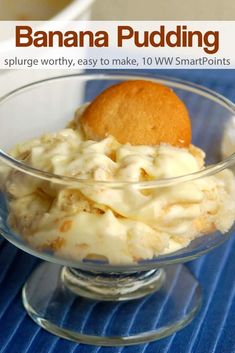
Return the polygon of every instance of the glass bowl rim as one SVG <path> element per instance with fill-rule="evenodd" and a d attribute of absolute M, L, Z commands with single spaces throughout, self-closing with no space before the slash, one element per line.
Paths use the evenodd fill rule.
<path fill-rule="evenodd" d="M 139 189 L 143 189 L 157 187 L 163 187 L 193 180 L 212 175 L 219 172 L 235 163 L 235 153 L 215 164 L 210 165 L 199 171 L 175 177 L 161 179 L 149 181 L 119 181 L 111 180 L 107 181 L 88 179 L 80 179 L 73 177 L 65 176 L 52 173 L 38 169 L 26 164 L 21 161 L 14 158 L 0 148 L 0 159 L 9 166 L 31 176 L 35 177 L 59 184 L 78 185 L 78 184 L 94 186 L 94 185 L 107 186 L 114 188 L 118 188 L 128 186 L 138 187 Z M 128 72 L 124 74 L 117 72 L 108 71 L 110 72 L 95 73 L 91 72 L 71 74 L 62 75 L 39 80 L 33 82 L 19 87 L 0 97 L 0 106 L 13 97 L 30 90 L 32 88 L 56 81 L 78 78 L 81 79 L 88 79 L 88 81 L 101 79 L 104 80 L 118 79 L 122 80 L 127 79 L 131 80 L 138 79 L 145 79 L 164 84 L 171 84 L 172 87 L 176 88 L 187 89 L 187 91 L 206 97 L 224 107 L 232 113 L 235 114 L 235 104 L 224 96 L 208 88 L 192 82 L 176 78 L 169 76 L 157 75 L 153 73 L 139 73 L 137 74 Z"/>

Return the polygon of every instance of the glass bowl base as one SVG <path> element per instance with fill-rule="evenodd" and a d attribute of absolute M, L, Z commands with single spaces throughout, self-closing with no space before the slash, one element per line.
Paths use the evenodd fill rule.
<path fill-rule="evenodd" d="M 141 298 L 129 300 L 94 300 L 80 295 L 75 291 L 68 287 L 63 279 L 65 269 L 58 265 L 43 262 L 33 273 L 23 288 L 23 304 L 31 318 L 46 330 L 58 336 L 81 343 L 105 346 L 120 346 L 143 343 L 163 338 L 183 328 L 194 318 L 201 304 L 201 292 L 199 284 L 185 266 L 180 264 L 168 266 L 164 270 L 164 281 L 161 275 L 161 286 L 156 286 L 156 291 Z"/>

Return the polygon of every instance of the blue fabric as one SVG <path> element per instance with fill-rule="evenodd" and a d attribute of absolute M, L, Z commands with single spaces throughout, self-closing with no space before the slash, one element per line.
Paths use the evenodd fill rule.
<path fill-rule="evenodd" d="M 181 331 L 169 337 L 156 342 L 137 346 L 110 348 L 88 346 L 67 341 L 54 336 L 37 326 L 27 315 L 22 306 L 21 299 L 21 288 L 27 278 L 39 261 L 35 258 L 18 250 L 12 245 L 0 237 L 0 353 L 7 353 L 84 353 L 122 353 L 220 353 L 235 353 L 235 283 L 234 279 L 235 259 L 235 238 L 233 233 L 231 239 L 219 248 L 187 265 L 199 281 L 203 289 L 203 304 L 200 312 L 191 324 Z M 235 70 L 166 70 L 159 73 L 186 79 L 204 85 L 221 93 L 235 102 Z"/>

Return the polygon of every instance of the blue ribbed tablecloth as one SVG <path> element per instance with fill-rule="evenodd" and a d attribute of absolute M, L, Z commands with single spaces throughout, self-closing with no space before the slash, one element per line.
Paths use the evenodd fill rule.
<path fill-rule="evenodd" d="M 203 304 L 200 312 L 191 324 L 181 331 L 167 338 L 152 343 L 136 346 L 112 348 L 97 347 L 73 343 L 56 337 L 38 327 L 27 315 L 22 306 L 21 299 L 21 288 L 27 278 L 39 261 L 35 258 L 19 250 L 0 237 L 0 353 L 87 353 L 107 353 L 128 353 L 211 353 L 235 353 L 235 234 L 232 234 L 231 239 L 218 249 L 187 265 L 200 282 L 203 289 Z M 186 79 L 207 86 L 235 101 L 235 70 L 166 70 L 159 73 Z"/>

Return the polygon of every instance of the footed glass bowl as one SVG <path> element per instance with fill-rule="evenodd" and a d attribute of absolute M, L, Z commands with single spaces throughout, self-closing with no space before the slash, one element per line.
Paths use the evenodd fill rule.
<path fill-rule="evenodd" d="M 147 259 L 137 259 L 133 262 L 110 263 L 105 257 L 88 256 L 83 260 L 77 260 L 73 250 L 62 255 L 57 250 L 58 244 L 52 243 L 48 247 L 32 246 L 34 233 L 23 236 L 17 227 L 12 226 L 11 208 L 15 195 L 22 193 L 26 181 L 31 185 L 50 185 L 50 189 L 72 188 L 81 192 L 85 189 L 95 193 L 98 188 L 127 191 L 134 189 L 138 192 L 147 193 L 151 190 L 164 192 L 168 187 L 175 189 L 220 173 L 225 169 L 233 169 L 235 161 L 235 154 L 224 160 L 220 154 L 226 128 L 235 114 L 235 107 L 231 102 L 218 94 L 200 86 L 174 79 L 147 75 L 117 74 L 104 73 L 96 74 L 90 73 L 64 76 L 45 80 L 21 87 L 0 99 L 0 179 L 1 183 L 0 204 L 0 231 L 3 236 L 19 248 L 46 261 L 35 270 L 23 288 L 23 304 L 31 318 L 48 331 L 65 338 L 84 343 L 110 346 L 135 344 L 158 339 L 171 334 L 187 325 L 199 310 L 201 301 L 201 292 L 199 283 L 182 264 L 210 251 L 224 242 L 228 237 L 230 232 L 224 233 L 214 230 L 192 241 L 188 246 L 173 252 Z M 165 84 L 173 89 L 186 105 L 191 116 L 193 136 L 192 143 L 205 151 L 207 167 L 201 171 L 172 178 L 138 182 L 97 181 L 59 175 L 36 169 L 24 162 L 11 157 L 7 152 L 15 145 L 47 133 L 63 129 L 79 106 L 90 101 L 107 87 L 115 83 L 134 79 L 146 79 Z M 22 213 L 27 228 L 27 214 L 34 212 L 35 205 L 33 200 Z M 9 190 L 9 185 L 12 181 L 15 186 L 13 194 Z M 115 252 L 115 241 L 110 251 Z"/>

